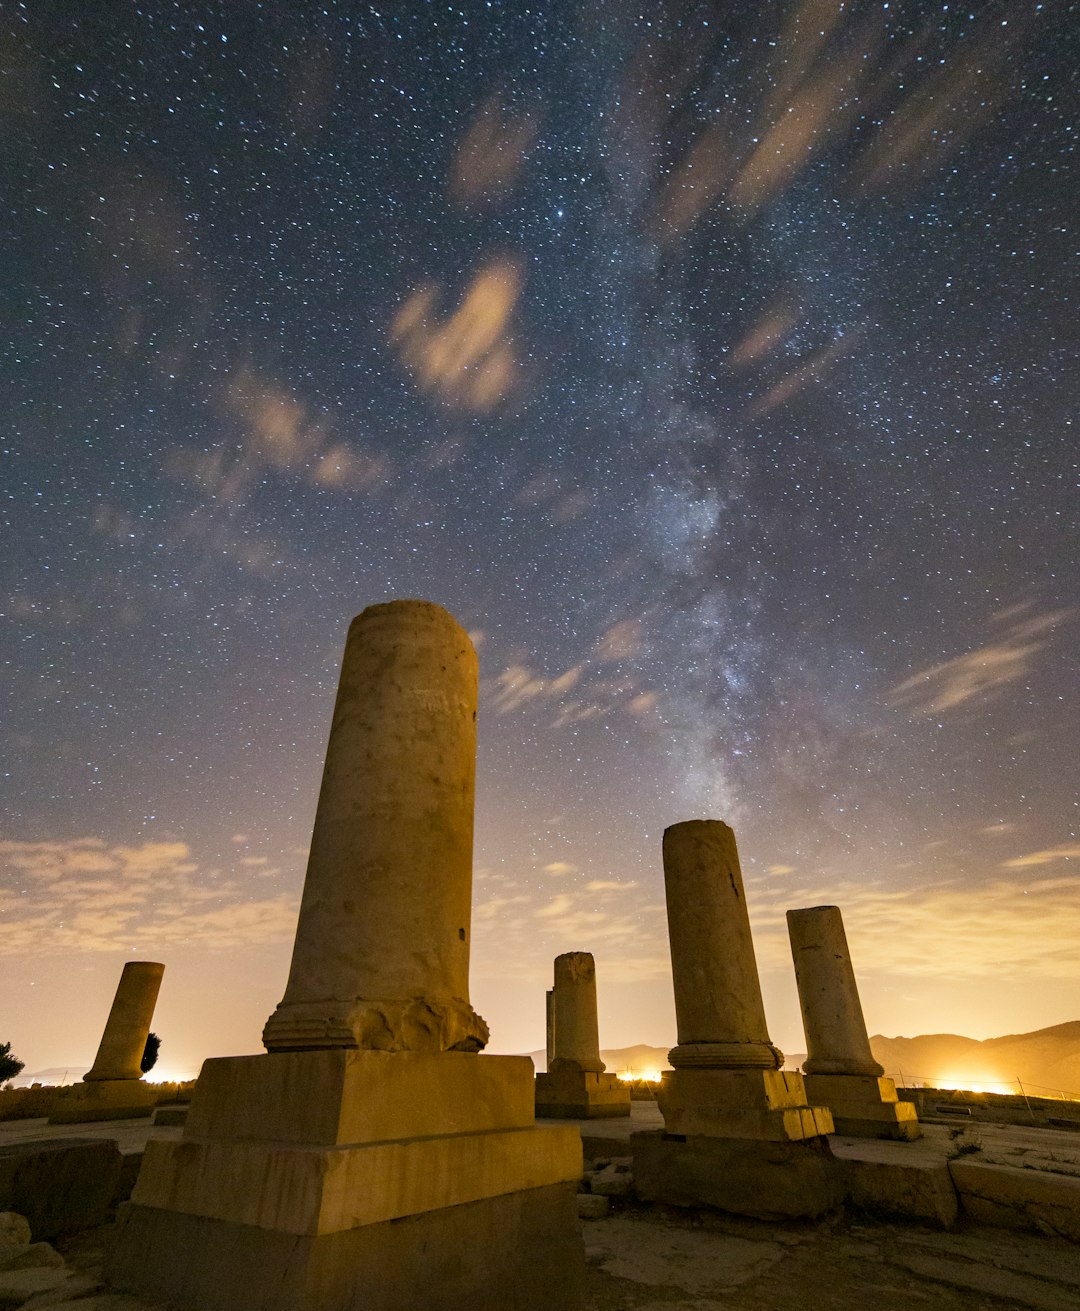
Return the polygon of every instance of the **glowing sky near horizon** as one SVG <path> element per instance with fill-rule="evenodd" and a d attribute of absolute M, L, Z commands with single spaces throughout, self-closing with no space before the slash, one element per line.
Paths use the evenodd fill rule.
<path fill-rule="evenodd" d="M 126 6 L 8 5 L 0 19 L 0 154 L 5 200 L 1 558 L 0 1035 L 32 1069 L 91 1061 L 124 959 L 166 962 L 155 1027 L 169 1070 L 193 1070 L 204 1056 L 250 1051 L 283 989 L 340 656 L 349 619 L 368 603 L 415 595 L 442 603 L 473 633 L 482 666 L 471 992 L 500 1052 L 539 1049 L 553 956 L 569 949 L 595 953 L 604 1047 L 675 1040 L 659 846 L 664 826 L 691 817 L 725 818 L 738 835 L 773 1040 L 803 1051 L 784 922 L 788 906 L 841 905 L 871 1032 L 1003 1034 L 1080 1018 L 1077 742 L 1077 246 L 1080 8 L 1076 3 L 786 0 L 757 5 L 564 3 L 136 3 Z"/>

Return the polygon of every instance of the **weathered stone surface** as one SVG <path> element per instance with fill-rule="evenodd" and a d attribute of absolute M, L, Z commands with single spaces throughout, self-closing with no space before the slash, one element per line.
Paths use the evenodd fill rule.
<path fill-rule="evenodd" d="M 684 1067 L 663 1074 L 657 1100 L 669 1133 L 687 1136 L 715 1136 L 726 1139 L 740 1138 L 796 1142 L 833 1132 L 832 1117 L 826 1108 L 808 1105 L 801 1074 L 776 1070 L 697 1069 Z"/>
<path fill-rule="evenodd" d="M 68 1276 L 67 1270 L 62 1268 L 39 1268 L 35 1269 L 0 1270 L 0 1308 L 19 1307 L 31 1298 L 51 1291 L 66 1283 Z"/>
<path fill-rule="evenodd" d="M 331 1145 L 352 1144 L 532 1126 L 533 1122 L 533 1067 L 528 1057 L 485 1056 L 463 1053 L 396 1053 L 339 1049 L 212 1059 L 205 1061 L 186 1121 L 184 1140 L 264 1141 Z"/>
<path fill-rule="evenodd" d="M 311 1148 L 247 1142 L 149 1142 L 132 1201 L 143 1206 L 210 1217 L 295 1234 L 321 1235 L 536 1187 L 580 1179 L 582 1167 L 580 1138 L 573 1126 L 550 1126 L 326 1148 Z"/>
<path fill-rule="evenodd" d="M 468 1001 L 478 659 L 467 634 L 445 610 L 428 602 L 407 600 L 368 607 L 349 627 L 286 994 L 264 1029 L 264 1043 L 271 1052 L 342 1046 L 391 1051 L 479 1050 L 487 1043 L 488 1029 Z"/>
<path fill-rule="evenodd" d="M 779 1069 L 784 1057 L 769 1040 L 734 833 L 724 822 L 700 820 L 676 824 L 664 831 L 663 859 L 678 1037 L 678 1044 L 668 1055 L 673 1067 Z"/>
<path fill-rule="evenodd" d="M 535 1102 L 536 1118 L 591 1119 L 630 1117 L 630 1094 L 628 1086 L 615 1075 L 588 1072 L 563 1064 L 550 1073 L 536 1075 Z"/>
<path fill-rule="evenodd" d="M 172 1105 L 168 1106 L 159 1106 L 154 1112 L 152 1121 L 155 1126 L 168 1127 L 182 1127 L 186 1122 L 189 1109 L 187 1105 Z"/>
<path fill-rule="evenodd" d="M 550 1029 L 548 1037 L 548 1072 L 552 1073 L 564 1064 L 578 1070 L 601 1074 L 606 1068 L 600 1057 L 596 990 L 595 965 L 591 953 L 578 951 L 561 954 L 554 961 L 554 987 L 549 995 L 548 1018 Z"/>
<path fill-rule="evenodd" d="M 2 1211 L 0 1215 L 0 1250 L 9 1247 L 29 1244 L 31 1240 L 31 1232 L 29 1223 L 25 1216 L 13 1211 Z"/>
<path fill-rule="evenodd" d="M 1080 1241 L 1080 1177 L 971 1161 L 965 1158 L 949 1161 L 949 1172 L 959 1195 L 962 1212 L 981 1222 L 1013 1229 L 1027 1229 Z"/>
<path fill-rule="evenodd" d="M 121 1080 L 85 1082 L 56 1088 L 51 1106 L 50 1123 L 58 1124 L 139 1118 L 152 1115 L 156 1100 L 154 1087 L 138 1080 L 122 1079 Z"/>
<path fill-rule="evenodd" d="M 616 1197 L 627 1197 L 633 1195 L 634 1183 L 632 1171 L 632 1157 L 618 1162 L 612 1162 L 601 1169 L 592 1172 L 587 1176 L 591 1192 L 599 1196 Z"/>
<path fill-rule="evenodd" d="M 837 1155 L 848 1199 L 855 1207 L 882 1215 L 907 1217 L 948 1229 L 955 1224 L 959 1210 L 958 1198 L 947 1164 L 942 1160 L 914 1159 L 905 1162 L 864 1160 Z"/>
<path fill-rule="evenodd" d="M 322 1236 L 303 1236 L 128 1204 L 119 1216 L 119 1240 L 106 1261 L 111 1284 L 161 1298 L 184 1311 L 235 1311 L 242 1307 L 258 1307 L 260 1311 L 290 1311 L 317 1307 L 321 1311 L 393 1311 L 422 1306 L 425 1311 L 535 1311 L 539 1306 L 581 1311 L 584 1253 L 576 1219 L 575 1184 L 568 1183 L 522 1191 Z"/>
<path fill-rule="evenodd" d="M 832 1115 L 836 1133 L 840 1135 L 912 1141 L 921 1136 L 921 1130 L 914 1104 L 899 1101 L 893 1080 L 871 1075 L 833 1074 L 808 1075 L 804 1076 L 807 1097 L 811 1102 L 828 1107 Z"/>
<path fill-rule="evenodd" d="M 0 1146 L 0 1207 L 25 1215 L 35 1240 L 50 1240 L 104 1223 L 121 1169 L 121 1155 L 115 1143 L 107 1140 L 71 1138 L 13 1144 Z"/>
<path fill-rule="evenodd" d="M 798 1142 L 776 1142 L 710 1137 L 680 1137 L 655 1131 L 631 1134 L 635 1193 L 642 1200 L 681 1206 L 702 1206 L 761 1219 L 819 1216 L 842 1205 L 845 1191 L 840 1169 L 829 1151 L 828 1140 L 820 1137 Z"/>
<path fill-rule="evenodd" d="M 602 1219 L 610 1213 L 610 1197 L 585 1193 L 579 1193 L 576 1200 L 578 1217 L 582 1219 Z"/>
<path fill-rule="evenodd" d="M 885 1072 L 871 1051 L 840 910 L 835 905 L 788 910 L 787 921 L 807 1047 L 803 1069 L 806 1074 L 837 1074 L 881 1076 Z"/>
<path fill-rule="evenodd" d="M 0 1270 L 8 1270 L 42 1268 L 54 1268 L 64 1265 L 64 1259 L 51 1244 L 44 1242 L 31 1243 L 9 1248 L 0 1247 Z"/>
<path fill-rule="evenodd" d="M 141 1080 L 141 1062 L 165 966 L 157 962 L 129 961 L 124 966 L 111 1009 L 93 1066 L 84 1076 L 84 1081 Z"/>

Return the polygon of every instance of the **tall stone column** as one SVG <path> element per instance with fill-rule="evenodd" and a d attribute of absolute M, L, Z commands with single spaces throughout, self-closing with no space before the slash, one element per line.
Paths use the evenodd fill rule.
<path fill-rule="evenodd" d="M 137 1080 L 142 1078 L 141 1063 L 165 966 L 157 962 L 130 961 L 125 963 L 93 1066 L 83 1077 L 85 1081 Z"/>
<path fill-rule="evenodd" d="M 266 1024 L 262 1041 L 271 1052 L 347 1046 L 385 1050 L 478 1050 L 486 1044 L 489 1029 L 468 1002 L 478 659 L 467 634 L 445 610 L 428 602 L 405 600 L 370 606 L 350 626 L 333 717 L 291 967 L 284 998 Z"/>
<path fill-rule="evenodd" d="M 783 1056 L 769 1039 L 734 833 L 724 822 L 703 820 L 677 824 L 664 831 L 663 856 L 678 1040 L 668 1057 L 674 1069 L 663 1074 L 657 1098 L 667 1132 L 632 1134 L 635 1186 L 641 1199 L 686 1205 L 703 1205 L 764 1218 L 818 1215 L 838 1203 L 843 1189 L 824 1138 L 834 1127 L 828 1110 L 808 1104 L 801 1074 L 782 1072 Z"/>
<path fill-rule="evenodd" d="M 779 1069 L 784 1056 L 769 1040 L 734 833 L 721 821 L 689 821 L 669 827 L 663 835 L 663 856 L 678 1040 L 668 1059 L 675 1068 Z"/>
<path fill-rule="evenodd" d="M 469 638 L 445 610 L 420 600 L 370 606 L 349 627 L 288 985 L 264 1032 L 265 1055 L 210 1059 L 203 1065 L 180 1142 L 151 1143 L 107 1262 L 114 1285 L 188 1311 L 292 1311 L 301 1306 L 391 1311 L 438 1302 L 441 1311 L 472 1311 L 479 1306 L 580 1311 L 585 1259 L 574 1202 L 582 1167 L 581 1137 L 574 1125 L 535 1125 L 533 1063 L 526 1057 L 483 1055 L 488 1028 L 468 1004 L 468 982 L 477 664 Z"/>
<path fill-rule="evenodd" d="M 913 1139 L 921 1134 L 913 1104 L 899 1101 L 893 1081 L 883 1077 L 885 1071 L 872 1054 L 840 910 L 836 905 L 788 910 L 787 921 L 808 1054 L 803 1066 L 808 1094 L 830 1107 L 838 1133 L 859 1136 Z"/>
<path fill-rule="evenodd" d="M 569 952 L 557 957 L 554 964 L 554 986 L 552 993 L 553 1064 L 563 1062 L 583 1071 L 602 1074 L 606 1067 L 600 1058 L 595 969 L 594 959 L 589 952 Z"/>
<path fill-rule="evenodd" d="M 578 1119 L 630 1115 L 630 1089 L 614 1075 L 605 1074 L 605 1066 L 600 1056 L 594 956 L 587 952 L 568 952 L 557 957 L 554 964 L 554 988 L 547 993 L 548 1073 L 536 1076 L 536 1113 L 538 1117 Z"/>

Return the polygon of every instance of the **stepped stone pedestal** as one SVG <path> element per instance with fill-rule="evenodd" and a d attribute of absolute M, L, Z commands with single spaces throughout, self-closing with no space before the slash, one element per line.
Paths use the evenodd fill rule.
<path fill-rule="evenodd" d="M 83 1082 L 57 1089 L 50 1109 L 50 1123 L 73 1123 L 149 1116 L 157 1102 L 154 1089 L 142 1082 L 141 1063 L 165 965 L 155 962 L 129 961 L 124 966 L 93 1067 L 83 1076 Z"/>
<path fill-rule="evenodd" d="M 631 1135 L 636 1189 L 642 1198 L 680 1205 L 709 1205 L 734 1212 L 765 1217 L 817 1215 L 840 1203 L 843 1189 L 825 1137 L 834 1130 L 829 1110 L 809 1103 L 801 1075 L 782 1072 L 783 1057 L 768 1036 L 734 833 L 720 821 L 692 821 L 673 826 L 664 833 L 663 855 L 679 1044 L 668 1055 L 674 1070 L 664 1073 L 657 1097 L 666 1131 Z"/>
<path fill-rule="evenodd" d="M 421 601 L 371 606 L 351 626 L 341 676 L 288 985 L 264 1032 L 267 1055 L 206 1061 L 197 1084 L 181 1142 L 149 1144 L 136 1188 L 121 1215 L 106 1274 L 114 1285 L 189 1311 L 397 1311 L 409 1307 L 464 1311 L 485 1307 L 580 1311 L 584 1263 L 574 1200 L 582 1166 L 580 1137 L 572 1127 L 534 1124 L 532 1064 L 527 1058 L 483 1056 L 488 1027 L 468 1003 L 468 975 L 477 659 L 466 634 L 444 610 Z"/>
<path fill-rule="evenodd" d="M 840 910 L 833 905 L 787 911 L 787 919 L 808 1053 L 803 1069 L 808 1096 L 830 1108 L 837 1133 L 850 1136 L 915 1140 L 921 1133 L 914 1104 L 899 1101 L 893 1080 L 884 1077 L 883 1067 L 874 1059 L 870 1046 Z"/>
<path fill-rule="evenodd" d="M 605 1066 L 600 1057 L 594 960 L 589 952 L 570 952 L 556 958 L 554 968 L 554 987 L 547 995 L 547 1036 L 548 1072 L 536 1075 L 536 1113 L 537 1117 L 581 1119 L 630 1116 L 630 1095 L 628 1086 L 614 1075 L 605 1073 Z"/>

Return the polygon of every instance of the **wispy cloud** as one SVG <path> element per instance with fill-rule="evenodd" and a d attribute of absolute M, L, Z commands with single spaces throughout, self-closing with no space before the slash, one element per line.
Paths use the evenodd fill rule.
<path fill-rule="evenodd" d="M 4 925 L 5 952 L 12 956 L 33 956 L 75 951 L 142 952 L 151 955 L 171 945 L 196 942 L 201 950 L 218 951 L 289 939 L 295 931 L 297 903 L 293 895 L 265 893 L 266 881 L 276 872 L 259 857 L 242 858 L 243 874 L 203 869 L 185 842 L 147 842 L 131 847 L 90 837 L 65 841 L 0 841 L 0 866 L 6 887 L 0 893 L 0 920 Z"/>
<path fill-rule="evenodd" d="M 1080 844 L 1073 843 L 1061 845 L 1036 851 L 1017 857 L 1002 862 L 1002 868 L 1023 868 L 1036 867 L 1066 861 L 1080 859 Z"/>
<path fill-rule="evenodd" d="M 1001 638 L 984 646 L 917 672 L 894 687 L 889 695 L 892 704 L 906 708 L 919 715 L 940 714 L 977 698 L 991 694 L 1025 678 L 1030 672 L 1034 659 L 1049 644 L 1049 632 L 1075 614 L 1072 609 L 1060 609 L 1042 614 L 1030 614 L 1011 625 Z M 1009 612 L 1009 618 L 1016 618 L 1014 610 Z"/>

